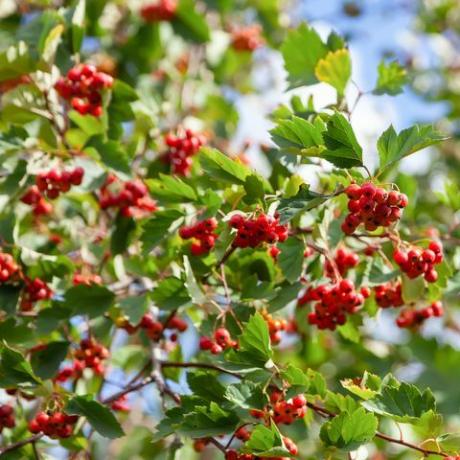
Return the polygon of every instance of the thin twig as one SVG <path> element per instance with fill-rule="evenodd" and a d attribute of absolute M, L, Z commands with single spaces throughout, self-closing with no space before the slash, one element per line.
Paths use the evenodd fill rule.
<path fill-rule="evenodd" d="M 8 452 L 13 451 L 27 445 L 31 443 L 34 443 L 40 439 L 45 435 L 41 433 L 35 435 L 30 437 L 14 443 L 6 446 L 2 448 L 0 448 L 0 456 Z"/>

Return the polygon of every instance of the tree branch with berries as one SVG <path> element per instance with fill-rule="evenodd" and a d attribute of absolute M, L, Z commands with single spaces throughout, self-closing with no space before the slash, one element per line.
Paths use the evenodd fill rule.
<path fill-rule="evenodd" d="M 234 460 L 337 458 L 460 460 L 457 387 L 453 373 L 460 361 L 454 335 L 459 283 L 459 209 L 454 140 L 431 125 L 415 124 L 397 132 L 391 125 L 368 145 L 355 119 L 362 99 L 399 94 L 409 82 L 418 89 L 416 73 L 410 82 L 407 68 L 395 61 L 381 61 L 374 88 L 360 89 L 346 38 L 334 32 L 326 36 L 293 16 L 292 2 L 218 2 L 182 0 L 108 1 L 100 8 L 82 0 L 58 4 L 22 2 L 0 18 L 5 35 L 0 54 L 0 392 L 0 457 L 31 458 L 52 457 L 57 450 L 69 458 L 162 458 Z M 272 97 L 254 76 L 261 70 L 272 76 L 271 60 L 284 61 L 286 86 L 296 94 L 286 104 L 265 106 Z M 263 143 L 251 125 L 250 139 L 239 142 L 250 116 L 242 117 L 244 94 L 256 99 L 272 127 Z M 402 160 L 427 156 L 427 147 L 440 154 L 430 170 L 411 177 Z M 316 99 L 318 84 L 327 85 L 336 101 L 322 107 Z M 344 13 L 358 17 L 361 11 L 347 3 Z M 446 130 L 455 126 L 456 113 L 450 113 L 449 124 L 439 120 Z M 444 192 L 433 188 L 448 176 Z"/>

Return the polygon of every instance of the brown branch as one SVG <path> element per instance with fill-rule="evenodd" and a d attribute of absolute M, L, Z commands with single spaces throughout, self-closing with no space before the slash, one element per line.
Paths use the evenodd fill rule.
<path fill-rule="evenodd" d="M 403 440 L 403 439 L 394 438 L 390 436 L 380 432 L 376 432 L 375 437 L 386 441 L 391 443 L 400 445 L 417 451 L 421 453 L 425 456 L 431 455 L 435 455 L 445 457 L 449 455 L 441 451 L 440 452 L 422 448 L 416 445 Z M 307 406 L 322 417 L 333 418 L 337 415 L 330 411 L 322 407 L 309 402 L 307 402 Z"/>
<path fill-rule="evenodd" d="M 10 452 L 25 446 L 31 443 L 34 443 L 40 439 L 45 435 L 41 433 L 35 435 L 17 442 L 6 446 L 2 448 L 0 448 L 0 456 L 8 452 Z"/>
<path fill-rule="evenodd" d="M 233 244 L 231 247 L 227 249 L 220 261 L 216 264 L 216 269 L 221 267 L 235 251 L 237 249 L 235 245 L 234 247 Z"/>
<path fill-rule="evenodd" d="M 212 438 L 208 438 L 209 442 L 211 443 L 218 448 L 221 452 L 225 453 L 226 451 L 225 447 L 219 442 L 216 439 Z"/>
<path fill-rule="evenodd" d="M 162 368 L 172 367 L 183 368 L 199 368 L 213 370 L 230 375 L 243 380 L 243 376 L 237 373 L 215 365 L 207 363 L 180 362 L 175 362 L 161 361 L 160 364 Z"/>

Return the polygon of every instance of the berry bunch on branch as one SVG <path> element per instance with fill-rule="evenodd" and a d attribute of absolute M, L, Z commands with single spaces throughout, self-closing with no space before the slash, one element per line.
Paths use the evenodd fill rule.
<path fill-rule="evenodd" d="M 362 131 L 362 101 L 396 94 L 412 83 L 418 98 L 433 74 L 418 71 L 418 49 L 405 59 L 408 69 L 395 60 L 383 59 L 375 70 L 375 86 L 363 88 L 348 43 L 337 33 L 320 33 L 301 19 L 288 0 L 266 1 L 157 0 L 74 2 L 14 2 L 1 12 L 0 93 L 0 458 L 99 458 L 269 460 L 336 458 L 387 460 L 413 458 L 459 460 L 457 402 L 454 371 L 459 363 L 457 314 L 460 272 L 460 193 L 457 158 L 458 94 L 446 86 L 457 65 L 453 61 L 430 95 L 448 102 L 449 118 L 438 124 L 453 132 L 444 135 L 433 126 L 416 124 L 397 131 L 391 124 L 391 111 L 384 112 L 389 126 L 384 132 Z M 455 40 L 456 28 L 445 26 L 460 15 L 455 1 L 441 7 L 425 1 L 417 33 L 442 31 L 443 43 Z M 406 166 L 414 154 L 434 164 L 409 175 Z M 317 91 L 326 88 L 333 96 L 327 106 Z M 350 36 L 359 38 L 358 28 L 350 23 Z M 287 98 L 275 94 L 281 88 L 290 89 Z M 410 124 L 403 107 L 399 121 Z M 441 68 L 450 56 L 435 60 Z M 270 133 L 260 133 L 269 122 Z M 314 15 L 322 19 L 323 6 Z"/>

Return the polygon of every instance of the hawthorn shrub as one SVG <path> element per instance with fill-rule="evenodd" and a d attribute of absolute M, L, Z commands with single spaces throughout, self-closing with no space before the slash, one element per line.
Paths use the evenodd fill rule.
<path fill-rule="evenodd" d="M 288 26 L 285 2 L 168 0 L 133 2 L 79 0 L 75 2 L 21 2 L 2 18 L 0 151 L 1 167 L 0 190 L 0 457 L 7 459 L 71 458 L 220 459 L 233 460 L 280 459 L 460 459 L 454 414 L 458 412 L 458 351 L 422 334 L 435 325 L 456 329 L 451 310 L 458 294 L 458 197 L 452 185 L 436 195 L 399 170 L 402 159 L 448 138 L 430 125 L 415 125 L 398 132 L 391 125 L 377 140 L 378 161 L 375 167 L 354 133 L 352 115 L 361 98 L 399 94 L 410 78 L 397 61 L 381 61 L 375 87 L 350 97 L 346 91 L 352 80 L 352 61 L 346 40 L 334 32 L 325 38 L 306 23 Z M 265 158 L 265 168 L 252 168 L 246 150 L 235 152 L 232 141 L 239 120 L 233 95 L 258 91 L 251 85 L 251 69 L 263 66 L 270 47 L 283 56 L 289 90 L 322 83 L 334 89 L 337 103 L 324 108 L 298 96 L 272 112 L 271 144 L 251 146 Z M 307 184 L 298 173 L 301 166 L 319 171 L 313 185 Z M 361 15 L 358 5 L 348 2 L 344 11 L 352 17 Z M 413 363 L 424 369 L 416 377 L 406 371 Z M 401 330 L 402 341 L 389 339 Z"/>

